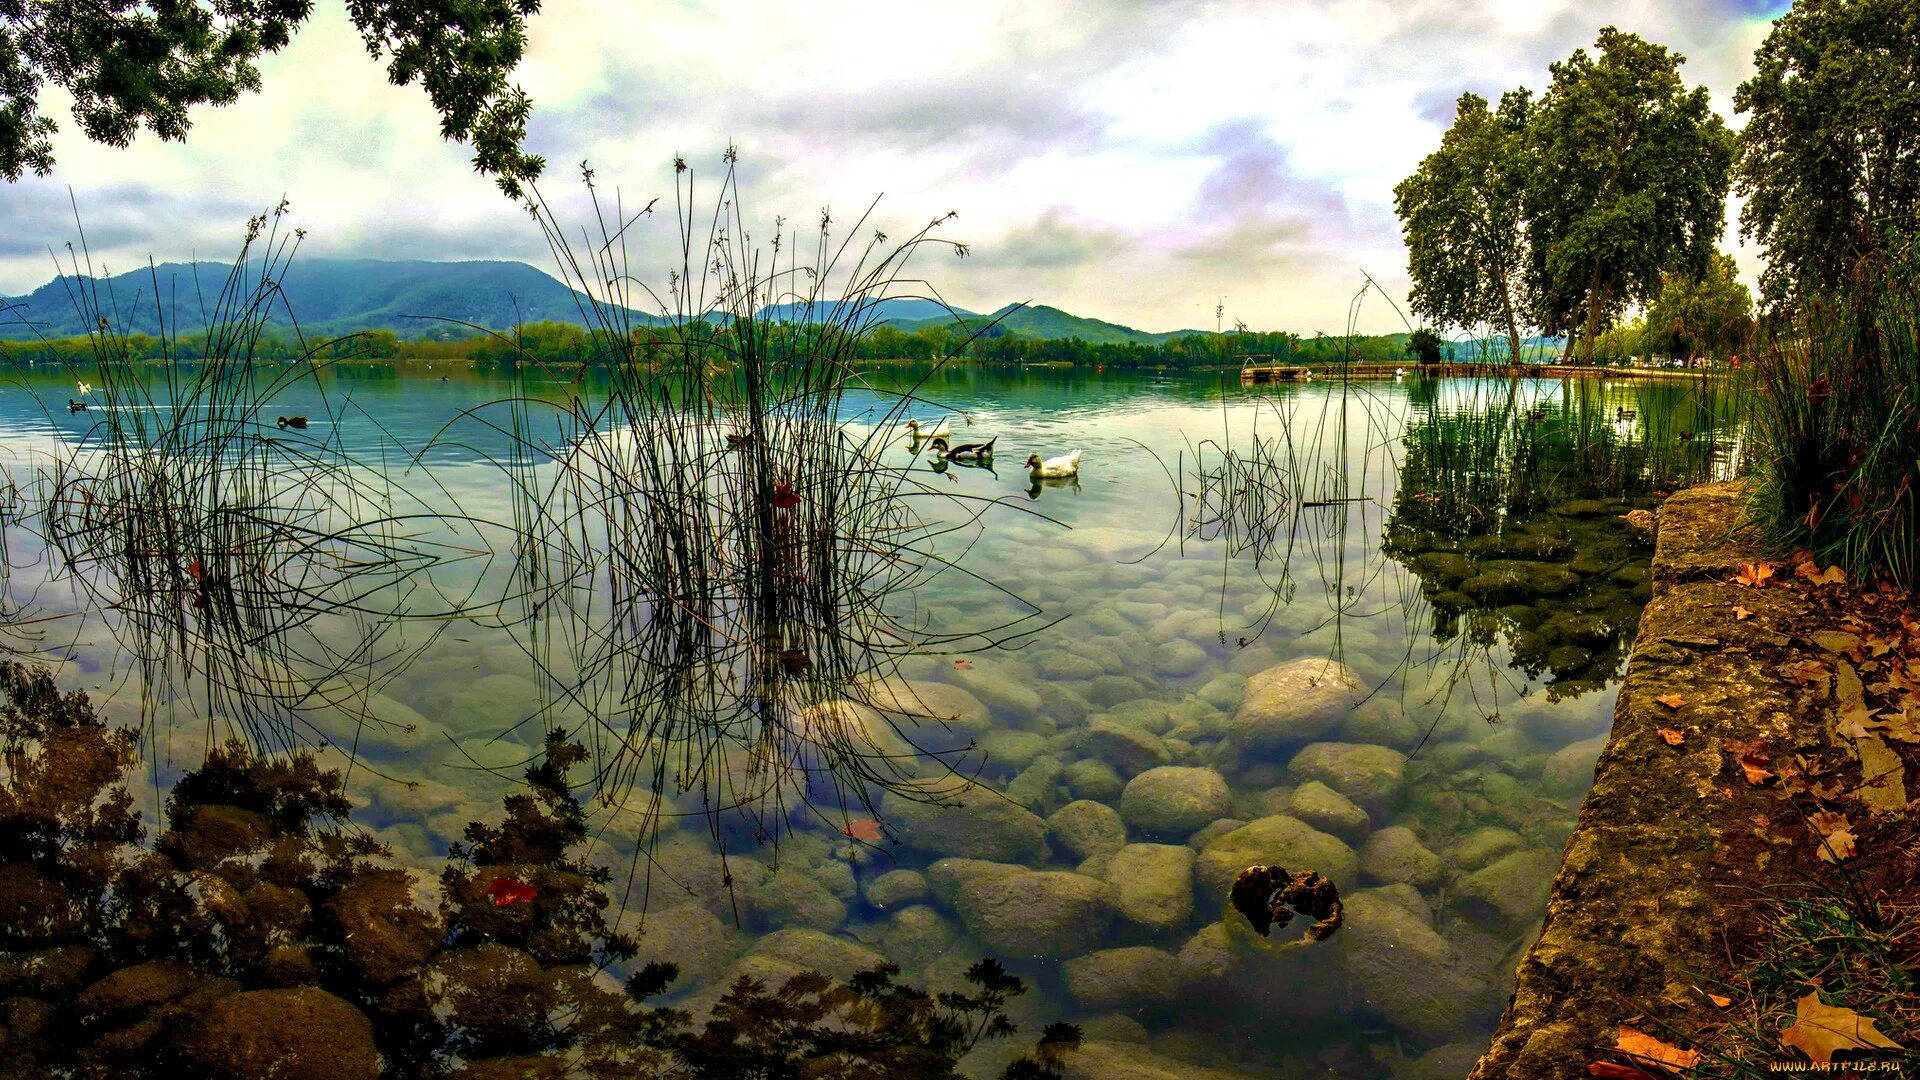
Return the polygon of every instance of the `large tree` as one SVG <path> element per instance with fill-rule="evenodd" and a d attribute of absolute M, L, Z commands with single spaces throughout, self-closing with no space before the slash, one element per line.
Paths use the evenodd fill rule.
<path fill-rule="evenodd" d="M 1395 201 L 1409 255 L 1410 305 L 1416 313 L 1440 325 L 1469 330 L 1491 326 L 1505 333 L 1513 362 L 1520 363 L 1523 325 L 1530 307 L 1525 296 L 1528 255 L 1523 213 L 1527 180 L 1526 127 L 1530 105 L 1529 93 L 1523 89 L 1504 94 L 1497 111 L 1478 95 L 1463 93 L 1457 101 L 1455 119 L 1436 151 L 1395 188 Z"/>
<path fill-rule="evenodd" d="M 57 123 L 42 112 L 40 94 L 49 83 L 72 94 L 74 118 L 87 138 L 117 146 L 128 146 L 142 125 L 164 140 L 183 141 L 190 126 L 189 109 L 197 104 L 225 105 L 261 85 L 256 59 L 284 47 L 312 12 L 309 0 L 0 0 L 0 176 L 16 181 L 28 170 L 45 176 L 53 167 L 51 140 Z M 531 103 L 508 79 L 525 48 L 524 19 L 538 10 L 540 0 L 348 0 L 348 11 L 373 57 L 387 60 L 387 74 L 396 85 L 421 84 L 441 117 L 441 135 L 473 145 L 476 170 L 494 177 L 509 195 L 518 196 L 544 163 L 521 148 Z"/>
<path fill-rule="evenodd" d="M 1800 0 L 1775 25 L 1755 55 L 1756 74 L 1736 91 L 1736 108 L 1751 115 L 1742 135 L 1736 181 L 1745 198 L 1741 233 L 1765 246 L 1770 262 L 1761 279 L 1763 296 L 1773 305 L 1790 307 L 1807 293 L 1846 291 L 1874 280 L 1889 238 L 1920 233 L 1920 42 L 1920 4 L 1910 0 Z"/>
<path fill-rule="evenodd" d="M 1532 157 L 1526 203 L 1536 319 L 1549 331 L 1569 334 L 1589 359 L 1594 341 L 1629 305 L 1651 301 L 1668 270 L 1696 274 L 1704 270 L 1724 226 L 1724 202 L 1735 149 L 1734 137 L 1711 107 L 1704 87 L 1688 90 L 1678 72 L 1684 56 L 1609 26 L 1600 32 L 1596 55 L 1577 49 L 1568 60 L 1551 65 L 1552 83 L 1533 111 L 1526 129 Z"/>
<path fill-rule="evenodd" d="M 1646 312 L 1644 346 L 1675 358 L 1725 357 L 1741 347 L 1751 331 L 1752 297 L 1746 286 L 1737 279 L 1735 261 L 1726 254 L 1714 253 L 1705 272 L 1696 276 L 1669 272 L 1660 291 Z"/>

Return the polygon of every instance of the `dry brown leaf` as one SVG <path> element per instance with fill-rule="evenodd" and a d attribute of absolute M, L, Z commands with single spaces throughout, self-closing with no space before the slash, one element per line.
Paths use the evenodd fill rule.
<path fill-rule="evenodd" d="M 1688 703 L 1688 699 L 1678 694 L 1669 693 L 1655 696 L 1655 701 L 1669 708 L 1677 710 Z"/>
<path fill-rule="evenodd" d="M 1869 737 L 1868 724 L 1878 715 L 1877 711 L 1867 709 L 1863 703 L 1856 703 L 1842 710 L 1835 724 L 1835 729 L 1838 734 L 1851 739 L 1861 739 Z"/>
<path fill-rule="evenodd" d="M 1814 561 L 1810 560 L 1799 565 L 1797 569 L 1801 576 L 1816 586 L 1827 584 L 1843 584 L 1847 579 L 1844 569 L 1836 565 L 1828 567 L 1825 571 L 1816 570 Z"/>
<path fill-rule="evenodd" d="M 1673 1069 L 1691 1068 L 1698 1063 L 1700 1056 L 1698 1051 L 1684 1051 L 1673 1045 L 1627 1027 L 1622 1026 L 1614 1049 L 1633 1058 Z"/>
<path fill-rule="evenodd" d="M 1851 831 L 1851 825 L 1844 814 L 1828 811 L 1822 811 L 1809 815 L 1808 820 L 1821 838 L 1819 855 L 1822 860 L 1835 863 L 1854 856 L 1856 852 L 1856 838 Z"/>
<path fill-rule="evenodd" d="M 1899 1045 L 1878 1031 L 1874 1020 L 1844 1007 L 1824 1004 L 1815 990 L 1799 999 L 1796 1008 L 1796 1022 L 1781 1031 L 1780 1038 L 1783 1045 L 1799 1049 L 1815 1064 L 1829 1064 L 1835 1052 L 1844 1050 L 1903 1049 Z"/>
<path fill-rule="evenodd" d="M 1732 609 L 1734 613 L 1736 621 L 1742 621 L 1750 617 L 1752 612 L 1740 605 L 1734 605 Z"/>
<path fill-rule="evenodd" d="M 1677 730 L 1669 728 L 1660 728 L 1658 731 L 1661 737 L 1671 746 L 1681 746 L 1684 740 L 1684 734 Z"/>
<path fill-rule="evenodd" d="M 1759 563 L 1744 565 L 1738 573 L 1731 579 L 1736 583 L 1745 586 L 1757 586 L 1762 585 L 1774 575 L 1776 569 L 1769 563 L 1764 561 Z"/>
<path fill-rule="evenodd" d="M 1734 754 L 1749 784 L 1761 785 L 1774 775 L 1766 745 L 1763 740 L 1743 740 L 1727 739 L 1724 743 L 1725 749 Z"/>
<path fill-rule="evenodd" d="M 1727 996 L 1708 994 L 1709 999 L 1717 1008 L 1728 1008 L 1732 1003 L 1732 998 Z"/>

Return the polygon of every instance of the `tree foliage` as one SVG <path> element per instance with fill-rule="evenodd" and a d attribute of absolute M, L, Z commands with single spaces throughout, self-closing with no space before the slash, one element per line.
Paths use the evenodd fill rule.
<path fill-rule="evenodd" d="M 1742 234 L 1766 247 L 1769 264 L 1760 281 L 1768 304 L 1793 306 L 1810 293 L 1847 289 L 1873 278 L 1891 237 L 1914 234 L 1920 222 L 1920 98 L 1920 7 L 1909 0 L 1802 0 L 1777 22 L 1755 55 L 1756 73 L 1735 93 L 1736 108 L 1751 115 L 1742 135 L 1735 182 L 1747 201 L 1742 212 Z"/>
<path fill-rule="evenodd" d="M 1523 226 L 1528 167 L 1524 138 L 1532 99 L 1524 88 L 1504 94 L 1497 110 L 1490 110 L 1486 100 L 1469 92 L 1458 98 L 1455 120 L 1436 151 L 1395 188 L 1396 210 L 1402 221 L 1413 285 L 1410 301 L 1414 312 L 1443 325 L 1466 329 L 1494 325 L 1505 333 L 1513 362 L 1520 362 L 1521 326 L 1527 307 L 1528 235 Z"/>
<path fill-rule="evenodd" d="M 1735 263 L 1730 256 L 1716 252 L 1702 275 L 1694 276 L 1670 272 L 1664 278 L 1661 290 L 1646 312 L 1644 345 L 1653 351 L 1684 360 L 1698 356 L 1724 357 L 1740 350 L 1751 331 L 1752 296 L 1746 286 L 1737 280 Z"/>
<path fill-rule="evenodd" d="M 1609 26 L 1600 32 L 1596 55 L 1579 48 L 1567 61 L 1551 65 L 1552 83 L 1529 120 L 1529 142 L 1535 159 L 1527 200 L 1537 317 L 1549 332 L 1566 333 L 1589 344 L 1629 305 L 1651 301 L 1667 271 L 1701 272 L 1724 226 L 1724 204 L 1735 147 L 1734 137 L 1710 105 L 1705 87 L 1687 89 L 1678 72 L 1684 56 Z"/>
<path fill-rule="evenodd" d="M 73 115 L 82 132 L 92 140 L 125 148 L 143 125 L 163 140 L 183 141 L 190 127 L 189 108 L 200 104 L 225 105 L 261 86 L 256 60 L 285 47 L 312 13 L 311 0 L 197 0 L 151 4 L 117 0 L 81 3 L 65 0 L 0 0 L 0 175 L 16 181 L 28 170 L 44 176 L 54 167 L 51 138 L 58 125 L 41 110 L 40 92 L 51 83 L 74 97 Z M 350 0 L 348 11 L 371 56 L 387 60 L 387 74 L 395 85 L 421 84 L 440 117 L 443 137 L 472 144 L 476 171 L 492 176 L 511 197 L 522 194 L 524 183 L 538 177 L 544 162 L 521 149 L 531 101 L 507 79 L 525 50 L 524 19 L 538 11 L 539 0 Z"/>

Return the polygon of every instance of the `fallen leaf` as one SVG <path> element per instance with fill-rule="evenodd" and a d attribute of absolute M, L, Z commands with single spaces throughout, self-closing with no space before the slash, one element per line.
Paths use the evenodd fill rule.
<path fill-rule="evenodd" d="M 1684 737 L 1683 733 L 1677 730 L 1669 728 L 1660 728 L 1658 730 L 1661 737 L 1671 746 L 1679 746 L 1684 742 Z"/>
<path fill-rule="evenodd" d="M 968 670 L 974 666 L 971 661 L 961 657 L 953 662 L 953 667 L 957 670 Z"/>
<path fill-rule="evenodd" d="M 1739 605 L 1734 605 L 1732 609 L 1735 615 L 1736 621 L 1742 621 L 1750 617 L 1753 612 Z"/>
<path fill-rule="evenodd" d="M 1688 703 L 1688 699 L 1678 694 L 1669 693 L 1656 696 L 1655 701 L 1669 708 L 1677 710 Z"/>
<path fill-rule="evenodd" d="M 531 903 L 537 895 L 538 890 L 535 886 L 510 878 L 496 878 L 489 884 L 487 891 L 494 905 L 503 907 L 518 902 Z"/>
<path fill-rule="evenodd" d="M 1851 831 L 1851 825 L 1844 814 L 1828 811 L 1821 811 L 1808 816 L 1809 822 L 1821 838 L 1819 856 L 1824 861 L 1836 863 L 1856 855 L 1856 838 Z"/>
<path fill-rule="evenodd" d="M 1735 583 L 1745 586 L 1757 586 L 1762 585 L 1775 574 L 1775 569 L 1769 562 L 1762 562 L 1744 565 L 1738 573 L 1732 579 Z"/>
<path fill-rule="evenodd" d="M 794 491 L 790 482 L 782 480 L 776 483 L 771 503 L 777 508 L 790 509 L 800 504 L 802 498 Z"/>
<path fill-rule="evenodd" d="M 1733 998 L 1726 996 L 1709 994 L 1708 998 L 1717 1008 L 1725 1008 L 1731 1005 Z"/>
<path fill-rule="evenodd" d="M 1852 705 L 1842 711 L 1835 724 L 1835 729 L 1838 734 L 1851 739 L 1861 739 L 1869 737 L 1872 733 L 1868 729 L 1868 724 L 1878 715 L 1877 711 L 1867 709 L 1864 703 Z"/>
<path fill-rule="evenodd" d="M 1815 990 L 1799 999 L 1796 1008 L 1796 1022 L 1780 1031 L 1781 1044 L 1799 1049 L 1815 1064 L 1829 1064 L 1834 1053 L 1842 1050 L 1903 1049 L 1876 1029 L 1874 1020 L 1847 1008 L 1824 1004 Z"/>
<path fill-rule="evenodd" d="M 1699 1062 L 1700 1055 L 1699 1051 L 1683 1051 L 1677 1047 L 1627 1027 L 1623 1026 L 1614 1049 L 1629 1056 L 1665 1067 L 1675 1069 L 1691 1068 Z"/>
<path fill-rule="evenodd" d="M 1799 574 L 1815 586 L 1827 584 L 1844 584 L 1848 578 L 1843 569 L 1837 565 L 1831 566 L 1823 571 L 1815 569 L 1816 564 L 1810 560 L 1798 566 Z"/>
<path fill-rule="evenodd" d="M 880 823 L 872 819 L 853 819 L 841 830 L 842 834 L 856 840 L 867 842 L 875 842 L 881 839 L 883 832 Z"/>
<path fill-rule="evenodd" d="M 1743 740 L 1727 739 L 1723 744 L 1728 751 L 1732 752 L 1750 784 L 1759 785 L 1774 775 L 1766 745 L 1763 740 Z"/>

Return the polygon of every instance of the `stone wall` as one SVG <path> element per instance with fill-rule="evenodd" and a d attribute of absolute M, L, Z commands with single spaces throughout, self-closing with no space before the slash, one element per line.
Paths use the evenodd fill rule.
<path fill-rule="evenodd" d="M 1616 1040 L 1621 1025 L 1657 1019 L 1683 1028 L 1709 1010 L 1698 973 L 1715 970 L 1719 929 L 1740 901 L 1737 892 L 1718 887 L 1726 868 L 1716 868 L 1726 776 L 1722 740 L 1786 735 L 1795 725 L 1794 690 L 1781 671 L 1794 644 L 1772 628 L 1790 621 L 1805 601 L 1792 591 L 1744 589 L 1728 581 L 1739 566 L 1758 557 L 1734 534 L 1740 491 L 1723 483 L 1679 492 L 1663 505 L 1652 571 L 1655 597 L 1645 609 L 1616 706 L 1614 725 L 1553 885 L 1541 934 L 1517 969 L 1515 993 L 1471 1080 L 1533 1080 L 1586 1076 L 1586 1065 Z M 1662 727 L 1681 731 L 1685 741 L 1671 747 L 1658 732 Z M 1667 694 L 1687 699 L 1679 710 L 1655 699 Z M 1736 621 L 1736 603 L 1753 614 Z"/>

